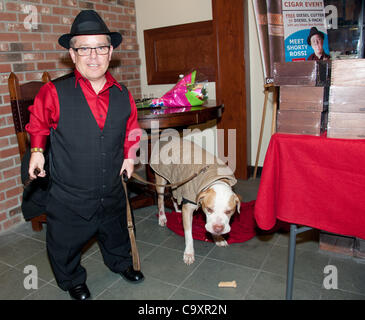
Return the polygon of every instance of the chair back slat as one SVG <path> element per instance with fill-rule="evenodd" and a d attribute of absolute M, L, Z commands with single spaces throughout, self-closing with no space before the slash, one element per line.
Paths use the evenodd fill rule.
<path fill-rule="evenodd" d="M 43 85 L 51 80 L 48 72 L 44 72 L 42 76 L 42 81 L 33 81 L 20 85 L 19 86 L 19 81 L 15 73 L 11 72 L 8 81 L 11 108 L 12 112 L 13 120 L 18 142 L 20 157 L 22 159 L 27 147 L 29 143 L 28 135 L 25 130 L 25 126 L 29 121 L 29 112 L 28 110 L 29 106 L 33 104 L 35 97 Z"/>
<path fill-rule="evenodd" d="M 34 100 L 34 99 L 36 95 L 44 84 L 43 82 L 39 81 L 33 81 L 21 85 L 20 88 L 20 94 L 21 100 Z"/>

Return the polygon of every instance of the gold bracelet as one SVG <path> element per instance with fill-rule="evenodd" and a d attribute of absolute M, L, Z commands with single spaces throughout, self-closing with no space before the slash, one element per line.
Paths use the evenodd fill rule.
<path fill-rule="evenodd" d="M 36 152 L 40 152 L 43 153 L 44 151 L 44 149 L 42 148 L 34 147 L 36 148 L 31 148 L 30 151 L 32 153 Z"/>

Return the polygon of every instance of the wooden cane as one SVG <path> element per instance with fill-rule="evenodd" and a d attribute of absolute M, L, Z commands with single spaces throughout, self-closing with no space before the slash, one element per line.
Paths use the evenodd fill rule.
<path fill-rule="evenodd" d="M 136 271 L 140 271 L 141 269 L 139 254 L 136 242 L 136 238 L 135 238 L 133 221 L 131 209 L 128 197 L 127 187 L 126 183 L 128 179 L 127 175 L 126 170 L 124 170 L 121 178 L 123 186 L 125 193 L 127 209 L 127 223 L 130 240 L 131 246 L 131 250 L 133 265 L 133 269 Z"/>

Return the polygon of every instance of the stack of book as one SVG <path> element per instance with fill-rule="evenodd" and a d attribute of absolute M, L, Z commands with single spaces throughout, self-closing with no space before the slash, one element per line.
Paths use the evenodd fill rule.
<path fill-rule="evenodd" d="M 323 61 L 301 61 L 299 62 L 275 63 L 274 72 L 274 84 L 280 87 L 279 109 L 277 115 L 277 132 L 298 134 L 313 135 L 319 136 L 326 128 L 327 124 L 329 87 L 330 81 L 330 63 Z"/>
<path fill-rule="evenodd" d="M 333 138 L 364 139 L 365 137 L 365 59 L 351 59 L 346 60 L 336 60 L 332 62 L 331 86 L 329 96 L 329 108 L 327 136 Z"/>

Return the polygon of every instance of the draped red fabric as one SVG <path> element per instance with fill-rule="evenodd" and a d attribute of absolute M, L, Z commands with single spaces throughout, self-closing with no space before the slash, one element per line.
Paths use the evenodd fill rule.
<path fill-rule="evenodd" d="M 278 133 L 272 136 L 265 158 L 258 194 L 255 206 L 255 217 L 259 228 L 266 230 L 272 228 L 278 219 L 287 222 L 303 225 L 338 234 L 358 237 L 365 239 L 365 140 L 335 139 L 324 136 L 319 137 L 311 136 L 282 134 Z"/>

